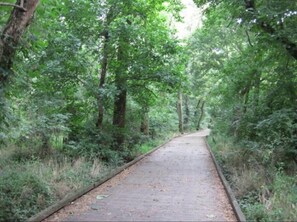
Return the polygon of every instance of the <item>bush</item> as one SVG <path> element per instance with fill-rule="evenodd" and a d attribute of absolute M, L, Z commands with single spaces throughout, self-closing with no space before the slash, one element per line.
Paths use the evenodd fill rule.
<path fill-rule="evenodd" d="M 297 180 L 296 176 L 291 177 L 286 175 L 279 171 L 276 175 L 274 182 L 272 185 L 273 196 L 271 197 L 270 216 L 270 220 L 279 221 L 289 221 L 295 218 L 296 220 L 297 216 Z"/>
<path fill-rule="evenodd" d="M 269 220 L 269 218 L 266 212 L 266 210 L 264 206 L 262 204 L 258 203 L 250 204 L 246 207 L 245 212 L 246 216 L 250 222 L 251 221 L 268 222 Z"/>
<path fill-rule="evenodd" d="M 94 126 L 84 128 L 81 132 L 81 137 L 78 141 L 77 137 L 72 140 L 66 141 L 62 150 L 62 152 L 68 156 L 75 158 L 81 157 L 85 157 L 93 159 L 94 158 L 100 158 L 102 157 L 102 153 L 103 151 L 103 156 L 106 156 L 104 154 L 105 150 L 110 149 L 112 148 L 114 141 L 113 137 L 112 136 L 113 129 L 107 127 L 103 129 L 105 130 L 100 130 Z"/>
<path fill-rule="evenodd" d="M 283 162 L 287 163 L 293 160 L 297 161 L 297 152 L 296 148 L 297 144 L 297 135 L 296 137 L 297 126 L 296 122 L 297 117 L 296 112 L 292 109 L 283 109 L 274 112 L 265 119 L 257 124 L 256 129 L 258 143 L 259 143 L 262 149 L 268 150 L 270 155 L 266 159 L 274 164 L 278 162 Z"/>
<path fill-rule="evenodd" d="M 246 145 L 235 143 L 230 137 L 223 137 L 219 135 L 215 135 L 215 141 L 213 135 L 209 139 L 213 146 L 212 145 L 213 150 L 224 170 L 224 174 L 231 184 L 232 188 L 236 191 L 236 195 L 239 200 L 241 207 L 247 219 L 253 221 L 293 221 L 297 216 L 297 180 L 295 168 L 290 170 L 290 175 L 288 175 L 287 163 L 278 161 L 276 164 L 267 164 L 268 161 L 272 162 L 271 154 L 266 152 L 270 149 L 255 149 L 256 146 L 251 143 L 245 143 Z M 272 131 L 281 131 L 277 128 L 272 129 L 266 129 Z M 267 162 L 263 161 L 267 158 Z"/>
<path fill-rule="evenodd" d="M 0 175 L 0 221 L 23 221 L 43 209 L 51 203 L 51 192 L 47 185 L 37 177 L 32 174 L 19 171 L 8 170 Z"/>
<path fill-rule="evenodd" d="M 25 162 L 30 160 L 37 159 L 39 156 L 40 148 L 32 147 L 17 147 L 16 149 L 15 147 L 12 153 L 11 151 L 10 158 L 12 161 L 21 162 Z"/>

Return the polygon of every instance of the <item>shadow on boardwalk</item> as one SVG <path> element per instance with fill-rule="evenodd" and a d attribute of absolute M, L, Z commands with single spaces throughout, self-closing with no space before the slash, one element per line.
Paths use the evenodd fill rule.
<path fill-rule="evenodd" d="M 208 150 L 205 144 L 203 137 L 207 135 L 210 131 L 206 130 L 176 138 L 118 175 L 74 202 L 72 205 L 66 207 L 46 220 L 49 221 L 154 221 L 236 221 L 236 220 L 222 184 L 218 176 Z"/>

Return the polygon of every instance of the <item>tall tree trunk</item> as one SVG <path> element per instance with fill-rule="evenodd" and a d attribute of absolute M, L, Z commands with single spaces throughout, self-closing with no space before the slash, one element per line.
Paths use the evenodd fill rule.
<path fill-rule="evenodd" d="M 149 121 L 148 108 L 146 107 L 145 106 L 142 110 L 141 116 L 142 114 L 141 123 L 140 129 L 141 133 L 143 133 L 145 135 L 149 135 Z"/>
<path fill-rule="evenodd" d="M 200 115 L 197 123 L 196 130 L 199 130 L 200 128 L 200 124 L 201 126 L 202 119 L 204 115 L 204 106 L 205 102 L 203 101 L 202 101 L 200 109 Z"/>
<path fill-rule="evenodd" d="M 104 35 L 103 50 L 103 56 L 101 64 L 101 69 L 99 86 L 98 105 L 98 117 L 97 124 L 96 124 L 98 128 L 102 128 L 103 119 L 104 113 L 103 100 L 103 96 L 101 91 L 104 89 L 105 80 L 107 71 L 108 61 L 108 49 L 109 39 L 109 35 L 108 31 L 105 31 L 103 35 Z"/>
<path fill-rule="evenodd" d="M 186 131 L 189 127 L 190 112 L 189 105 L 189 98 L 187 94 L 185 97 L 185 110 L 184 125 Z"/>
<path fill-rule="evenodd" d="M 183 119 L 182 104 L 182 94 L 180 91 L 178 94 L 177 109 L 178 116 L 179 122 L 179 132 L 182 133 L 184 132 L 183 125 Z"/>
<path fill-rule="evenodd" d="M 21 38 L 26 28 L 29 24 L 33 17 L 33 15 L 40 0 L 26 0 L 28 1 L 21 0 L 17 0 L 13 10 L 12 11 L 8 20 L 3 30 L 0 34 L 0 128 L 5 127 L 3 124 L 7 124 L 5 121 L 5 116 L 7 111 L 7 107 L 5 99 L 5 95 L 4 86 L 7 81 L 13 65 L 13 59 L 15 54 Z M 9 3 L 4 6 L 11 6 Z M 1 9 L 2 4 L 0 8 Z"/>
<path fill-rule="evenodd" d="M 124 87 L 123 89 L 123 85 L 117 85 L 117 87 L 120 91 L 120 93 L 116 96 L 114 104 L 113 123 L 113 125 L 117 127 L 117 129 L 114 136 L 118 147 L 119 149 L 124 142 L 125 138 L 125 136 L 123 131 L 125 127 L 126 105 L 127 95 L 127 91 Z"/>
<path fill-rule="evenodd" d="M 127 90 L 124 89 L 123 88 L 117 97 L 114 104 L 113 124 L 115 126 L 119 126 L 117 127 L 124 128 L 125 126 L 125 120 L 126 108 Z"/>
<path fill-rule="evenodd" d="M 121 43 L 121 41 L 120 40 L 117 56 L 118 61 L 121 65 L 118 69 L 115 74 L 115 83 L 116 87 L 119 92 L 115 97 L 114 102 L 113 123 L 113 127 L 114 125 L 117 129 L 114 135 L 115 140 L 117 144 L 116 144 L 118 149 L 120 149 L 125 140 L 124 128 L 125 128 L 126 107 L 127 93 L 127 81 L 125 77 L 124 76 L 123 77 L 125 68 L 124 61 L 125 61 L 124 54 Z"/>
<path fill-rule="evenodd" d="M 32 19 L 37 6 L 40 0 L 17 0 L 15 4 L 19 6 L 23 5 L 23 8 L 19 7 L 14 7 L 8 20 L 1 34 L 0 39 L 0 87 L 2 88 L 7 80 L 13 64 L 13 58 L 22 35 Z"/>
<path fill-rule="evenodd" d="M 113 16 L 113 11 L 111 7 L 107 13 L 106 18 L 104 22 L 104 31 L 100 34 L 104 37 L 103 44 L 103 55 L 101 63 L 101 68 L 99 85 L 98 104 L 98 119 L 96 125 L 98 128 L 102 128 L 104 113 L 103 98 L 102 91 L 104 88 L 105 81 L 108 67 L 108 63 L 109 43 L 109 26 Z"/>
<path fill-rule="evenodd" d="M 198 118 L 198 116 L 200 104 L 202 100 L 200 98 L 197 103 L 196 108 L 194 113 L 194 117 L 197 118 Z"/>

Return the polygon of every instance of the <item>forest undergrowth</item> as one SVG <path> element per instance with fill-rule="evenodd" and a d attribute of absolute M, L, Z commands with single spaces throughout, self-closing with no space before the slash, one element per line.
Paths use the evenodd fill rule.
<path fill-rule="evenodd" d="M 294 221 L 297 217 L 297 171 L 296 164 L 292 162 L 290 164 L 280 163 L 276 166 L 271 162 L 269 163 L 265 162 L 265 152 L 255 150 L 251 150 L 247 147 L 243 147 L 243 145 L 238 143 L 234 138 L 220 135 L 216 133 L 210 136 L 208 140 L 217 159 L 223 170 L 224 175 L 230 184 L 233 190 L 241 208 L 248 221 Z"/>
<path fill-rule="evenodd" d="M 176 133 L 172 132 L 165 135 L 161 135 L 154 139 L 146 138 L 130 147 L 129 151 L 124 151 L 120 153 L 106 147 L 100 150 L 98 156 L 98 150 L 88 151 L 85 155 L 66 152 L 57 148 L 57 144 L 51 144 L 51 153 L 45 157 L 41 155 L 43 147 L 26 146 L 20 147 L 13 145 L 0 149 L 0 172 L 1 176 L 0 185 L 0 210 L 0 221 L 24 221 L 30 217 L 63 198 L 68 194 L 99 180 L 105 175 L 120 166 L 142 154 L 149 152 L 152 149 L 172 137 Z M 93 147 L 99 144 L 85 143 L 79 146 Z"/>

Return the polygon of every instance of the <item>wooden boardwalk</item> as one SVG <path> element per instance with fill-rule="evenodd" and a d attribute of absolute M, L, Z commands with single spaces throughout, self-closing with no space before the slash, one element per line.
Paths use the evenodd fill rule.
<path fill-rule="evenodd" d="M 46 221 L 235 221 L 237 220 L 227 197 L 226 192 L 219 178 L 213 162 L 204 140 L 205 132 L 201 132 L 176 138 L 170 142 L 127 169 L 113 178 L 48 218 Z"/>

